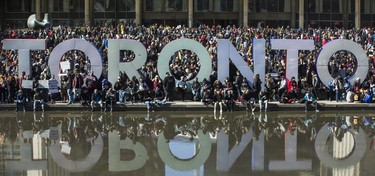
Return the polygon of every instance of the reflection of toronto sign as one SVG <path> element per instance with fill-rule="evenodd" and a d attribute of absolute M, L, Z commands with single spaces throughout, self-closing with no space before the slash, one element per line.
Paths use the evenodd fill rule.
<path fill-rule="evenodd" d="M 143 44 L 136 40 L 124 39 L 110 39 L 108 42 L 108 79 L 112 83 L 116 81 L 120 71 L 125 72 L 129 77 L 140 76 L 137 70 L 145 64 L 147 56 L 147 51 Z M 229 59 L 235 65 L 242 75 L 248 78 L 252 78 L 254 74 L 259 74 L 263 81 L 265 77 L 265 39 L 253 39 L 253 47 L 254 71 L 251 70 L 238 52 L 228 39 L 219 39 L 217 56 L 218 62 L 218 69 L 217 67 L 218 78 L 222 81 L 229 76 Z M 349 80 L 352 84 L 357 77 L 365 80 L 368 70 L 368 65 L 367 55 L 360 45 L 350 40 L 342 39 L 338 39 L 330 42 L 323 46 L 316 63 L 317 71 L 319 77 L 325 85 L 333 79 L 328 71 L 328 66 L 329 60 L 334 53 L 341 50 L 346 50 L 351 52 L 357 60 L 357 68 L 355 73 Z M 200 60 L 200 70 L 197 76 L 201 81 L 204 78 L 208 78 L 212 71 L 212 66 L 210 56 L 207 50 L 197 41 L 190 39 L 177 39 L 166 45 L 160 53 L 157 64 L 157 68 L 161 78 L 164 78 L 169 70 L 169 61 L 171 56 L 176 52 L 182 49 L 190 50 L 196 53 Z M 79 50 L 85 53 L 88 57 L 91 63 L 91 69 L 97 77 L 100 77 L 102 70 L 102 59 L 98 50 L 88 41 L 81 39 L 71 39 L 58 44 L 51 53 L 49 59 L 49 65 L 51 73 L 57 76 L 60 71 L 60 61 L 62 56 L 69 50 Z M 314 40 L 271 39 L 271 49 L 276 50 L 287 50 L 286 71 L 286 76 L 289 80 L 293 76 L 298 78 L 298 50 L 312 50 L 314 47 Z M 46 40 L 38 39 L 5 39 L 3 42 L 3 50 L 18 50 L 19 58 L 19 73 L 25 71 L 28 75 L 30 72 L 30 50 L 42 50 L 46 49 Z M 120 62 L 119 54 L 121 50 L 129 50 L 135 53 L 135 58 L 133 61 L 124 63 Z"/>
<path fill-rule="evenodd" d="M 251 169 L 255 171 L 265 171 L 265 163 L 269 163 L 267 169 L 271 171 L 282 170 L 312 170 L 312 159 L 297 160 L 297 132 L 292 136 L 289 132 L 285 134 L 285 160 L 272 160 L 265 162 L 265 137 L 264 132 L 260 134 L 259 139 L 252 142 L 252 148 Z M 122 141 L 116 131 L 108 134 L 108 171 L 114 172 L 125 171 L 133 171 L 142 168 L 146 163 L 149 158 L 146 148 L 142 143 L 138 142 L 134 143 L 128 138 Z M 342 159 L 334 159 L 326 143 L 331 133 L 327 129 L 329 124 L 325 124 L 317 134 L 315 142 L 315 150 L 320 162 L 326 166 L 334 168 L 343 168 L 351 166 L 359 162 L 363 157 L 366 151 L 367 142 L 365 133 L 361 128 L 358 133 L 351 130 L 348 131 L 353 135 L 354 144 L 353 151 L 344 155 Z M 198 169 L 205 164 L 211 153 L 212 141 L 208 133 L 204 134 L 200 129 L 197 134 L 199 141 L 199 149 L 195 150 L 195 155 L 192 155 L 190 159 L 181 159 L 175 156 L 172 151 L 162 133 L 158 135 L 157 148 L 160 159 L 169 167 L 175 170 L 182 171 L 186 171 Z M 223 130 L 219 131 L 215 140 L 217 146 L 216 163 L 216 170 L 221 171 L 228 172 L 235 162 L 248 146 L 253 139 L 252 130 L 244 134 L 239 145 L 230 146 L 229 141 L 229 136 Z M 77 161 L 73 161 L 65 157 L 61 152 L 61 146 L 59 142 L 52 143 L 49 149 L 52 160 L 59 166 L 72 172 L 77 172 L 89 170 L 95 166 L 99 160 L 103 152 L 103 140 L 100 135 L 92 146 L 89 154 L 83 159 Z M 32 160 L 32 144 L 20 142 L 21 148 L 21 160 L 16 161 L 8 160 L 5 161 L 5 168 L 9 170 L 47 170 L 47 161 L 43 160 Z M 120 159 L 120 152 L 122 148 L 134 151 L 134 158 L 125 161 Z M 51 131 L 56 130 L 56 127 L 51 127 Z"/>

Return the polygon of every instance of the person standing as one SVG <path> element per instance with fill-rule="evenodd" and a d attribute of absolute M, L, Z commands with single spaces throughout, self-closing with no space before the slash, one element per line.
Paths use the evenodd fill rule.
<path fill-rule="evenodd" d="M 335 98 L 332 97 L 334 97 L 334 93 L 336 85 L 335 87 L 335 78 L 331 80 L 328 82 L 328 100 L 331 101 Z"/>
<path fill-rule="evenodd" d="M 220 110 L 220 114 L 222 114 L 223 97 L 223 91 L 221 82 L 218 80 L 216 80 L 214 84 L 215 84 L 213 95 L 214 109 L 214 113 L 216 113 L 216 108 L 217 104 L 219 104 Z"/>
<path fill-rule="evenodd" d="M 153 80 L 152 79 L 153 85 L 153 92 L 155 95 L 154 97 L 158 99 L 163 99 L 164 93 L 162 80 L 160 79 L 158 75 L 157 74 Z"/>
<path fill-rule="evenodd" d="M 259 95 L 260 91 L 261 91 L 261 87 L 262 81 L 260 79 L 260 75 L 258 74 L 257 73 L 253 79 L 253 86 L 255 94 L 255 95 Z M 255 96 L 256 100 L 258 100 L 258 96 Z"/>
<path fill-rule="evenodd" d="M 289 93 L 292 89 L 293 90 L 297 92 L 299 91 L 298 86 L 298 84 L 294 76 L 287 82 L 287 88 Z"/>
<path fill-rule="evenodd" d="M 83 80 L 82 76 L 78 73 L 77 72 L 74 76 L 72 83 L 72 86 L 74 94 L 74 99 L 76 99 L 78 101 L 82 100 L 81 99 L 82 88 L 83 84 Z"/>
<path fill-rule="evenodd" d="M 225 102 L 228 109 L 228 111 L 233 111 L 234 103 L 234 95 L 233 86 L 231 82 L 230 83 L 229 78 L 226 78 L 224 82 L 223 88 L 223 92 L 224 96 L 223 98 Z"/>
<path fill-rule="evenodd" d="M 237 102 L 240 102 L 240 98 L 242 94 L 241 90 L 242 82 L 243 78 L 238 70 L 236 72 L 234 84 L 234 89 L 235 97 Z"/>
<path fill-rule="evenodd" d="M 175 85 L 175 80 L 173 76 L 168 72 L 167 71 L 166 76 L 163 81 L 165 93 L 165 100 L 168 101 L 173 101 L 173 93 Z"/>
<path fill-rule="evenodd" d="M 13 103 L 14 101 L 15 95 L 17 88 L 17 82 L 14 75 L 11 76 L 7 79 L 9 79 L 8 82 L 8 101 L 9 103 Z"/>
<path fill-rule="evenodd" d="M 336 96 L 336 102 L 342 101 L 342 99 L 343 87 L 344 87 L 342 78 L 340 77 L 342 76 L 337 76 L 339 77 L 336 77 L 334 81 Z"/>
<path fill-rule="evenodd" d="M 197 76 L 193 82 L 192 86 L 193 100 L 195 101 L 199 101 L 201 99 L 200 95 L 201 89 L 201 85 L 199 81 L 198 82 L 198 78 Z"/>
<path fill-rule="evenodd" d="M 92 70 L 91 72 L 88 73 L 84 79 L 83 84 L 87 87 L 89 94 L 92 94 L 93 93 L 96 88 L 97 90 L 97 83 L 98 79 L 97 78 L 94 74 Z"/>
<path fill-rule="evenodd" d="M 287 82 L 284 75 L 283 77 L 282 75 L 281 80 L 279 83 L 278 92 L 278 97 L 281 101 L 281 98 L 283 94 L 287 89 Z"/>
<path fill-rule="evenodd" d="M 318 93 L 317 91 L 319 88 L 319 80 L 318 75 L 314 72 L 316 71 L 312 71 L 312 81 L 313 95 L 314 93 L 315 97 L 318 97 Z"/>
<path fill-rule="evenodd" d="M 61 93 L 62 101 L 63 103 L 67 103 L 68 101 L 68 89 L 72 88 L 71 87 L 71 84 L 68 76 L 62 76 L 61 79 Z"/>
<path fill-rule="evenodd" d="M 181 94 L 182 100 L 183 101 L 185 101 L 185 97 L 187 92 L 188 92 L 188 88 L 187 83 L 184 76 L 181 76 L 181 80 L 178 81 L 176 85 L 177 91 Z"/>
<path fill-rule="evenodd" d="M 0 99 L 1 103 L 5 103 L 7 91 L 7 82 L 6 78 L 2 75 L 0 73 Z"/>

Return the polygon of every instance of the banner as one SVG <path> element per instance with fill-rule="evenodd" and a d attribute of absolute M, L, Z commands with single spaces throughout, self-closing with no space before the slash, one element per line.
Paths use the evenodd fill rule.
<path fill-rule="evenodd" d="M 70 62 L 68 61 L 63 61 L 65 62 L 60 62 L 60 66 L 63 73 L 66 73 L 69 68 L 70 70 Z"/>
<path fill-rule="evenodd" d="M 33 87 L 33 81 L 31 80 L 22 80 L 21 88 L 22 87 L 24 89 L 32 89 Z"/>
<path fill-rule="evenodd" d="M 43 89 L 49 89 L 49 93 L 58 93 L 58 81 L 56 80 L 39 80 L 38 83 L 39 83 L 38 88 Z"/>
<path fill-rule="evenodd" d="M 58 87 L 58 81 L 56 80 L 48 80 L 48 83 L 49 93 L 58 93 L 59 92 Z"/>
<path fill-rule="evenodd" d="M 47 85 L 49 84 L 48 81 L 49 80 L 38 80 L 39 86 L 38 84 L 38 88 L 43 89 L 48 89 L 49 86 Z"/>

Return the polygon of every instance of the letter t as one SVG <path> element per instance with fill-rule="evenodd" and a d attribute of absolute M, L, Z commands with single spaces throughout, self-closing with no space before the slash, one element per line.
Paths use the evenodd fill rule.
<path fill-rule="evenodd" d="M 19 70 L 18 68 L 19 73 L 18 73 L 20 76 L 23 71 L 27 72 L 26 73 L 26 74 L 30 74 L 30 65 L 31 67 L 30 60 L 30 50 L 45 50 L 46 48 L 46 40 L 42 39 L 6 39 L 4 40 L 3 41 L 3 49 L 6 50 L 18 50 L 18 64 Z"/>

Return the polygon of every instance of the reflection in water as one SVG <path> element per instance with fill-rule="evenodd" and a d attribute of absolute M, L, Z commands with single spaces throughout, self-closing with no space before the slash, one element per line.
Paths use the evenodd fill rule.
<path fill-rule="evenodd" d="M 92 113 L 88 114 L 78 113 L 11 113 L 5 112 L 0 115 L 1 168 L 0 172 L 6 175 L 10 173 L 22 174 L 26 173 L 40 175 L 66 175 L 83 172 L 87 174 L 152 175 L 216 175 L 220 173 L 226 173 L 230 175 L 257 175 L 263 173 L 270 175 L 341 175 L 345 173 L 351 175 L 369 174 L 373 172 L 367 163 L 373 163 L 373 157 L 375 129 L 374 114 L 363 114 L 359 116 L 350 112 L 337 114 L 328 112 L 322 113 L 261 113 L 255 114 L 233 113 L 226 113 L 219 115 L 203 112 L 192 112 L 188 114 L 176 113 L 157 113 L 145 114 L 138 112 L 114 113 Z"/>

